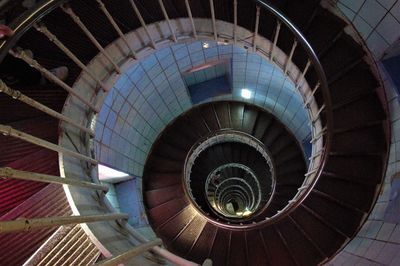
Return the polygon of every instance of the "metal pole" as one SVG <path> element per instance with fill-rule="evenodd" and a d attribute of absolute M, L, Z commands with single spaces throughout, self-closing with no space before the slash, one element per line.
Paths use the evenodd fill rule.
<path fill-rule="evenodd" d="M 62 10 L 71 17 L 74 22 L 78 25 L 85 34 L 98 49 L 107 59 L 114 67 L 115 70 L 121 75 L 122 71 L 120 68 L 114 61 L 110 55 L 100 44 L 93 35 L 88 29 L 82 22 L 80 19 L 69 6 L 61 6 Z"/>
<path fill-rule="evenodd" d="M 260 6 L 257 6 L 256 9 L 256 16 L 255 29 L 253 41 L 253 52 L 256 52 L 257 48 L 257 40 L 259 28 L 260 11 Z"/>
<path fill-rule="evenodd" d="M 53 117 L 63 121 L 72 125 L 87 133 L 88 133 L 92 136 L 95 136 L 95 133 L 90 129 L 78 124 L 70 118 L 51 109 L 44 105 L 25 95 L 20 92 L 21 91 L 10 89 L 1 79 L 0 81 L 0 92 L 3 92 L 8 95 L 15 99 L 27 104 Z"/>
<path fill-rule="evenodd" d="M 284 72 L 286 76 L 288 69 L 289 63 L 291 62 L 296 48 L 298 43 L 296 40 L 294 40 L 291 51 L 290 52 L 289 57 L 286 63 Z"/>
<path fill-rule="evenodd" d="M 96 0 L 99 4 L 100 8 L 103 12 L 116 31 L 120 37 L 124 42 L 130 51 L 132 55 L 135 59 L 137 58 L 136 53 L 131 46 L 130 46 L 126 37 L 123 33 L 120 28 L 115 21 L 107 9 L 104 4 L 101 0 Z"/>
<path fill-rule="evenodd" d="M 310 66 L 311 66 L 311 62 L 312 61 L 308 60 L 306 65 L 303 71 L 300 75 L 298 79 L 297 80 L 297 84 L 296 88 L 298 89 L 300 86 L 300 82 L 305 76 L 308 71 Z"/>
<path fill-rule="evenodd" d="M 211 13 L 212 21 L 214 36 L 214 40 L 217 41 L 218 41 L 218 35 L 217 31 L 216 22 L 215 13 L 214 4 L 213 0 L 209 0 Z"/>
<path fill-rule="evenodd" d="M 104 91 L 108 91 L 108 89 L 104 83 L 85 65 L 81 62 L 82 61 L 76 57 L 56 36 L 47 29 L 47 27 L 42 24 L 40 26 L 36 24 L 34 26 L 37 31 L 42 33 L 61 50 L 75 63 L 94 80 L 101 86 Z"/>
<path fill-rule="evenodd" d="M 312 92 L 308 97 L 305 103 L 303 104 L 307 107 L 313 99 L 314 95 L 320 86 L 320 85 L 319 81 L 314 88 Z"/>
<path fill-rule="evenodd" d="M 83 216 L 70 216 L 52 217 L 29 219 L 21 219 L 10 221 L 0 221 L 0 233 L 5 233 L 25 231 L 30 231 L 34 229 L 38 229 L 42 228 L 58 226 L 70 224 L 78 224 L 92 222 L 96 222 L 113 220 L 124 219 L 128 219 L 128 215 L 121 213 L 114 214 L 93 215 Z"/>
<path fill-rule="evenodd" d="M 60 146 L 25 133 L 14 129 L 12 127 L 3 125 L 0 124 L 0 133 L 4 134 L 5 136 L 9 136 L 17 138 L 31 143 L 51 150 L 80 159 L 88 162 L 92 164 L 97 164 L 98 162 L 94 159 L 76 152 L 74 152 L 70 150 Z"/>
<path fill-rule="evenodd" d="M 99 263 L 98 263 L 94 265 L 101 266 L 114 266 L 119 265 L 124 262 L 134 257 L 139 255 L 155 246 L 161 245 L 162 243 L 161 239 L 156 239 L 154 240 L 134 247 L 134 248 L 114 257 L 109 259 L 104 260 Z"/>
<path fill-rule="evenodd" d="M 103 185 L 93 183 L 69 178 L 64 178 L 57 176 L 49 175 L 18 170 L 7 167 L 3 168 L 0 168 L 0 176 L 9 178 L 41 182 L 58 184 L 75 186 L 92 189 L 99 190 L 106 192 L 108 191 L 108 187 Z"/>
<path fill-rule="evenodd" d="M 188 15 L 190 19 L 192 27 L 193 32 L 193 36 L 196 40 L 197 38 L 197 32 L 196 30 L 194 21 L 193 16 L 191 10 L 190 3 L 189 5 L 189 0 L 185 0 L 185 3 Z"/>
<path fill-rule="evenodd" d="M 165 6 L 163 2 L 163 0 L 159 0 L 159 3 L 162 10 L 164 16 L 168 24 L 171 34 L 172 37 L 174 42 L 177 42 L 177 40 L 175 32 L 173 28 L 167 12 L 165 8 Z"/>
<path fill-rule="evenodd" d="M 195 263 L 187 260 L 174 254 L 163 248 L 158 246 L 154 246 L 151 250 L 158 255 L 167 260 L 175 265 L 180 266 L 197 266 L 199 265 Z M 134 237 L 136 239 L 141 242 L 148 242 L 149 240 L 134 229 L 130 227 L 125 228 L 127 229 L 128 233 Z"/>
<path fill-rule="evenodd" d="M 156 45 L 154 41 L 151 36 L 146 24 L 137 6 L 134 1 L 135 0 L 129 0 L 134 11 L 140 22 L 146 33 L 147 34 L 153 48 L 156 49 Z"/>
<path fill-rule="evenodd" d="M 237 26 L 238 22 L 237 13 L 237 0 L 234 0 L 234 27 L 233 32 L 234 40 L 234 44 L 238 43 L 237 42 Z"/>
<path fill-rule="evenodd" d="M 18 51 L 16 51 L 10 50 L 9 53 L 15 57 L 20 59 L 26 62 L 26 63 L 40 72 L 47 78 L 51 81 L 58 85 L 75 97 L 84 103 L 97 113 L 101 110 L 84 98 L 74 91 L 74 89 L 61 80 L 59 78 L 49 71 L 42 66 L 35 60 L 29 56 L 23 51 L 22 50 Z"/>
<path fill-rule="evenodd" d="M 281 23 L 279 20 L 277 23 L 276 30 L 274 38 L 273 47 L 272 45 L 270 56 L 270 57 L 273 62 L 274 57 L 274 53 L 277 45 L 277 42 L 278 40 L 281 27 Z"/>

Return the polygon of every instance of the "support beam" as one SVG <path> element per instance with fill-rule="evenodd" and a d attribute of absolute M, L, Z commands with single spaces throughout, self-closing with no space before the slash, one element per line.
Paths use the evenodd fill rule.
<path fill-rule="evenodd" d="M 281 27 L 281 22 L 279 21 L 278 20 L 277 24 L 274 37 L 273 45 L 271 49 L 270 56 L 271 61 L 275 60 L 274 59 L 274 54 L 277 44 L 277 42 L 278 40 Z"/>
<path fill-rule="evenodd" d="M 298 43 L 297 40 L 294 40 L 289 56 L 287 62 L 286 62 L 284 71 L 285 75 L 287 74 L 289 65 L 292 60 L 294 53 Z"/>
<path fill-rule="evenodd" d="M 29 219 L 21 219 L 10 221 L 0 221 L 0 233 L 20 232 L 23 231 L 27 232 L 35 229 L 39 229 L 48 227 L 52 227 L 71 224 L 80 224 L 84 223 L 106 221 L 124 219 L 128 219 L 128 215 L 121 213 L 116 213 L 114 214 L 93 215 L 83 216 L 70 216 L 52 217 Z"/>
<path fill-rule="evenodd" d="M 12 127 L 3 125 L 0 124 L 0 133 L 1 133 L 6 136 L 9 136 L 20 139 L 39 146 L 61 153 L 65 155 L 71 156 L 76 158 L 87 162 L 96 165 L 99 163 L 94 159 L 76 152 L 70 150 L 60 146 L 25 133 L 14 129 Z"/>
<path fill-rule="evenodd" d="M 106 58 L 113 66 L 117 73 L 121 75 L 122 71 L 120 68 L 110 55 L 101 45 L 89 30 L 75 13 L 69 6 L 66 5 L 61 7 L 64 12 L 69 15 L 74 22 L 78 25 L 85 34 L 97 48 Z"/>
<path fill-rule="evenodd" d="M 102 87 L 103 91 L 107 91 L 108 89 L 104 83 L 90 70 L 87 67 L 87 66 L 82 63 L 77 57 L 77 56 L 72 53 L 55 35 L 50 32 L 44 24 L 39 25 L 35 24 L 34 26 L 37 31 L 42 33 L 62 51 L 76 64 L 86 73 Z"/>
<path fill-rule="evenodd" d="M 79 124 L 70 118 L 53 110 L 29 97 L 21 93 L 20 91 L 11 89 L 1 80 L 0 81 L 0 92 L 2 92 L 10 96 L 14 99 L 18 100 L 28 105 L 49 115 L 55 118 L 65 122 L 91 135 L 91 136 L 95 136 L 95 132 L 94 132 L 90 129 Z"/>
<path fill-rule="evenodd" d="M 260 10 L 260 6 L 256 6 L 256 17 L 255 28 L 253 42 L 253 52 L 256 52 L 257 48 L 258 33 L 259 29 Z"/>
<path fill-rule="evenodd" d="M 18 170 L 7 167 L 3 168 L 0 168 L 0 177 L 4 177 L 8 178 L 24 180 L 30 181 L 34 181 L 48 183 L 53 183 L 57 184 L 74 186 L 92 189 L 99 190 L 106 192 L 108 191 L 108 187 L 103 185 L 93 183 L 69 178 L 64 178 L 57 176 L 49 175 Z"/>
<path fill-rule="evenodd" d="M 168 24 L 171 34 L 172 38 L 174 42 L 177 42 L 177 40 L 175 32 L 173 28 L 167 12 L 164 5 L 163 0 L 159 0 L 159 3 L 162 10 L 164 16 Z"/>
<path fill-rule="evenodd" d="M 194 39 L 197 39 L 197 32 L 196 30 L 194 21 L 193 16 L 191 10 L 190 3 L 189 5 L 189 0 L 185 0 L 186 9 L 187 9 L 188 16 L 191 22 L 193 34 Z"/>
<path fill-rule="evenodd" d="M 128 41 L 124 33 L 123 33 L 118 25 L 107 9 L 104 4 L 101 0 L 96 0 L 98 3 L 100 8 L 103 12 L 109 21 L 110 23 L 118 34 L 130 51 L 130 55 L 136 59 L 137 58 L 136 53 L 132 47 L 130 46 Z"/>
<path fill-rule="evenodd" d="M 212 24 L 214 36 L 214 39 L 217 43 L 218 39 L 218 34 L 216 24 L 215 11 L 214 6 L 214 2 L 213 0 L 209 0 L 210 6 L 211 16 L 212 20 Z"/>
<path fill-rule="evenodd" d="M 234 0 L 233 5 L 234 3 L 234 28 L 233 30 L 234 44 L 238 43 L 237 42 L 237 27 L 238 23 L 237 12 L 237 0 Z"/>
<path fill-rule="evenodd" d="M 154 240 L 134 247 L 134 248 L 112 258 L 104 260 L 99 263 L 98 263 L 94 265 L 101 266 L 116 266 L 121 264 L 136 256 L 137 256 L 147 251 L 155 246 L 161 245 L 162 243 L 161 239 L 156 239 Z"/>
<path fill-rule="evenodd" d="M 29 65 L 37 70 L 42 73 L 42 75 L 62 88 L 75 97 L 81 101 L 89 107 L 95 112 L 97 113 L 100 111 L 97 107 L 77 93 L 74 89 L 61 80 L 56 76 L 48 70 L 42 66 L 35 60 L 28 55 L 22 50 L 16 51 L 10 50 L 9 53 L 15 57 L 20 59 L 24 61 Z"/>
<path fill-rule="evenodd" d="M 134 11 L 141 24 L 145 31 L 148 36 L 149 39 L 152 47 L 154 48 L 152 49 L 156 49 L 156 45 L 152 37 L 142 16 L 137 6 L 134 1 L 135 0 L 129 0 Z"/>

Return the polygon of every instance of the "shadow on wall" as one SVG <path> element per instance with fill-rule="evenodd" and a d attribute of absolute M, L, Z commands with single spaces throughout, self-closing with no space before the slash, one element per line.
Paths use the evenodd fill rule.
<path fill-rule="evenodd" d="M 399 172 L 392 176 L 391 181 L 391 192 L 388 206 L 387 207 L 385 212 L 384 219 L 385 222 L 396 223 L 400 223 L 400 172 Z"/>
<path fill-rule="evenodd" d="M 389 74 L 394 83 L 398 94 L 400 94 L 400 74 L 399 76 L 400 70 L 400 53 L 399 55 L 383 60 L 382 62 L 386 70 Z"/>

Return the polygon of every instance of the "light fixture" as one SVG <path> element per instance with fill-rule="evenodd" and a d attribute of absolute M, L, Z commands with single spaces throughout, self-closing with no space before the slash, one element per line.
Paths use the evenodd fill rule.
<path fill-rule="evenodd" d="M 242 89 L 241 92 L 241 96 L 245 99 L 250 99 L 252 96 L 252 92 L 250 90 L 246 89 Z"/>
<path fill-rule="evenodd" d="M 205 49 L 209 48 L 210 44 L 207 42 L 203 42 L 203 48 Z"/>

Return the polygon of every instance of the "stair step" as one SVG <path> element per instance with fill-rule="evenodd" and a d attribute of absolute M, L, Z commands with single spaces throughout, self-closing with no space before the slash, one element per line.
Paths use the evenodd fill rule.
<path fill-rule="evenodd" d="M 373 202 L 374 197 L 377 191 L 376 186 L 371 186 L 363 185 L 355 183 L 348 182 L 344 180 L 334 179 L 328 179 L 323 176 L 317 184 L 315 188 L 319 191 L 323 192 L 331 196 L 336 199 L 353 206 L 365 212 L 369 211 Z"/>
<path fill-rule="evenodd" d="M 174 250 L 176 250 L 177 254 L 181 256 L 186 257 L 187 255 L 192 249 L 201 235 L 203 230 L 205 229 L 205 226 L 207 222 L 204 218 L 199 215 L 195 215 L 194 219 L 188 224 L 184 231 L 182 231 L 178 238 L 177 238 L 173 241 L 174 246 Z"/>
<path fill-rule="evenodd" d="M 280 222 L 278 227 L 282 238 L 285 242 L 288 249 L 292 255 L 295 260 L 297 265 L 316 265 L 326 257 L 323 253 L 322 255 L 317 245 L 311 240 L 309 236 L 304 235 L 304 231 L 300 231 L 293 222 L 289 219 L 283 219 L 281 223 Z"/>
<path fill-rule="evenodd" d="M 201 234 L 196 236 L 195 240 L 187 254 L 187 257 L 194 261 L 198 263 L 202 263 L 204 262 L 204 258 L 210 258 L 211 249 L 213 248 L 213 242 L 216 237 L 218 228 L 212 224 L 208 222 L 207 222 L 202 229 Z"/>
<path fill-rule="evenodd" d="M 231 232 L 231 231 L 225 229 L 219 228 L 217 230 L 217 234 L 214 240 L 210 243 L 211 249 L 210 257 L 213 262 L 213 265 L 226 265 L 230 250 Z"/>
<path fill-rule="evenodd" d="M 323 253 L 328 257 L 332 256 L 342 245 L 343 242 L 347 239 L 345 235 L 339 233 L 331 227 L 329 226 L 318 218 L 308 211 L 303 207 L 298 207 L 291 215 L 291 217 L 295 222 L 304 232 L 309 238 L 313 240 Z M 325 240 L 329 239 L 329 241 Z"/>
<path fill-rule="evenodd" d="M 293 259 L 291 254 L 287 246 L 274 226 L 264 227 L 266 228 L 261 229 L 262 234 L 269 256 L 270 265 L 296 265 L 296 263 Z"/>
<path fill-rule="evenodd" d="M 322 217 L 339 230 L 344 233 L 347 237 L 351 238 L 356 231 L 360 225 L 360 222 L 364 216 L 364 213 L 359 212 L 343 206 L 336 203 L 324 197 L 314 194 L 310 194 L 308 198 L 304 201 L 304 205 Z"/>
<path fill-rule="evenodd" d="M 184 197 L 183 197 L 179 199 L 173 199 L 169 201 L 159 205 L 158 206 L 148 210 L 148 215 L 149 219 L 152 223 L 153 227 L 156 228 L 162 225 L 171 218 L 178 214 L 181 211 L 186 207 L 188 206 L 188 200 Z"/>
<path fill-rule="evenodd" d="M 148 208 L 152 208 L 176 198 L 180 198 L 185 195 L 184 194 L 183 189 L 181 184 L 177 184 L 169 187 L 164 187 L 160 189 L 150 190 L 146 190 L 145 194 L 145 198 Z"/>

